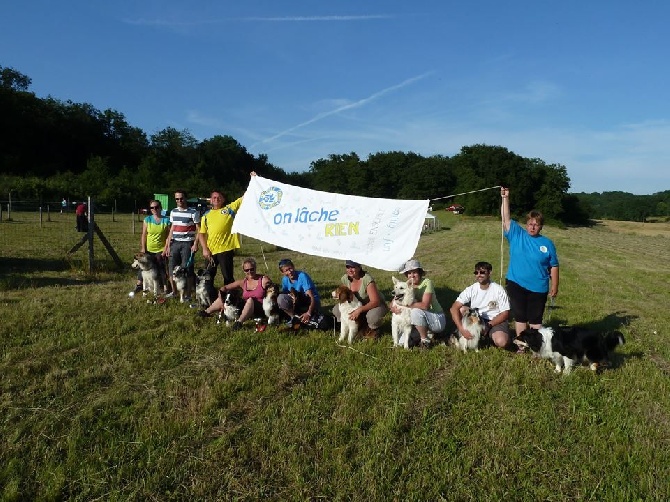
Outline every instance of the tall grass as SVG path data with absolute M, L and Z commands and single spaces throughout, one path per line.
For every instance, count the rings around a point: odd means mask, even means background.
M 389 319 L 381 342 L 356 342 L 352 350 L 337 346 L 332 332 L 232 331 L 210 319 L 196 319 L 193 310 L 177 302 L 156 305 L 126 296 L 135 283 L 131 269 L 118 273 L 103 247 L 95 246 L 101 268 L 92 275 L 86 272 L 84 248 L 67 260 L 64 253 L 80 239 L 68 217 L 40 226 L 18 215 L 0 225 L 0 418 L 0 497 L 4 500 L 430 500 L 667 500 L 670 496 L 670 345 L 666 329 L 669 275 L 667 238 L 617 234 L 601 228 L 544 229 L 556 243 L 561 261 L 561 291 L 548 323 L 585 324 L 600 329 L 620 329 L 628 339 L 609 370 L 597 375 L 582 367 L 566 377 L 554 375 L 550 363 L 492 348 L 464 355 L 451 347 L 440 346 L 428 351 L 391 350 Z M 437 285 L 439 302 L 447 309 L 459 291 L 472 282 L 473 263 L 488 259 L 500 276 L 501 240 L 499 220 L 440 214 L 443 230 L 422 236 L 417 255 Z M 316 280 L 325 302 L 344 271 L 341 262 L 286 251 L 247 238 L 236 262 L 239 271 L 242 257 L 252 254 L 277 279 L 276 261 L 289 255 Z M 122 258 L 128 262 L 140 239 L 128 221 L 97 221 Z M 370 270 L 385 293 L 391 290 L 391 272 Z

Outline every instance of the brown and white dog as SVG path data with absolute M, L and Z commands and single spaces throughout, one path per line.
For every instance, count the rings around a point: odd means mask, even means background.
M 274 324 L 278 322 L 280 310 L 277 303 L 277 300 L 279 289 L 277 285 L 273 283 L 269 283 L 266 288 L 265 295 L 262 304 L 264 312 L 268 320 L 268 324 Z
M 333 296 L 337 301 L 339 306 L 341 326 L 340 329 L 340 335 L 338 342 L 340 343 L 347 339 L 351 345 L 359 330 L 358 322 L 349 318 L 351 313 L 362 305 L 360 301 L 346 285 L 341 285 L 333 292 Z

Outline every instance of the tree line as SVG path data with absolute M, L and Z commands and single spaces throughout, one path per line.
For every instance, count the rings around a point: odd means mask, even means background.
M 587 224 L 590 218 L 638 219 L 651 215 L 668 215 L 669 192 L 646 197 L 617 192 L 602 194 L 569 194 L 570 181 L 565 166 L 522 157 L 501 146 L 479 145 L 465 146 L 453 157 L 438 155 L 427 157 L 411 152 L 379 152 L 362 159 L 356 153 L 336 154 L 313 161 L 304 172 L 287 172 L 269 162 L 266 154 L 255 156 L 230 135 L 219 135 L 199 141 L 188 131 L 168 127 L 150 135 L 128 123 L 123 113 L 110 109 L 99 111 L 92 104 L 37 97 L 29 90 L 32 80 L 14 69 L 0 67 L 0 178 L 0 194 L 11 193 L 15 199 L 56 201 L 62 198 L 81 199 L 90 195 L 102 204 L 114 205 L 120 210 L 134 210 L 138 200 L 143 205 L 156 193 L 170 193 L 177 189 L 186 190 L 190 195 L 207 196 L 214 188 L 224 191 L 230 200 L 244 193 L 251 170 L 267 178 L 312 189 L 371 197 L 410 199 L 431 199 L 436 209 L 454 203 L 462 204 L 470 215 L 494 215 L 499 213 L 499 191 L 492 190 L 451 198 L 445 196 L 501 185 L 512 187 L 511 206 L 518 216 L 534 208 L 544 212 L 548 219 L 569 224 Z

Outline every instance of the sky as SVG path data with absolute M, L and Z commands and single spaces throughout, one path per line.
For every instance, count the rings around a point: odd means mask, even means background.
M 425 156 L 458 154 L 463 146 L 479 144 L 502 146 L 519 155 L 565 166 L 571 182 L 570 192 L 622 191 L 637 194 L 651 194 L 670 189 L 670 105 L 669 92 L 670 3 L 666 0 L 457 1 L 445 0 L 347 0 L 324 2 L 301 0 L 190 0 L 67 0 L 5 0 L 0 8 L 0 66 L 12 68 L 32 78 L 30 90 L 40 97 L 52 97 L 121 112 L 129 123 L 150 135 L 169 127 L 188 131 L 199 141 L 218 135 L 231 135 L 253 155 L 266 154 L 270 163 L 288 172 L 306 171 L 312 162 L 336 154 L 357 153 L 363 160 L 373 153 L 393 151 L 413 152 Z

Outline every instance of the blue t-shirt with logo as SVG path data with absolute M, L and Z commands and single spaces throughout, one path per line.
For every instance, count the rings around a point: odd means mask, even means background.
M 527 231 L 519 225 L 516 221 L 512 220 L 510 224 L 510 229 L 505 234 L 510 246 L 510 261 L 506 278 L 518 284 L 529 291 L 540 293 L 549 292 L 550 269 L 559 265 L 556 249 L 552 241 L 547 237 L 540 235 L 534 237 L 529 235 Z

